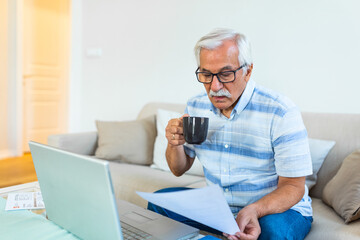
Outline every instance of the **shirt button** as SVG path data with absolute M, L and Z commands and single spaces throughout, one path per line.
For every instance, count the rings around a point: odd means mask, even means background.
M 225 192 L 229 192 L 229 189 L 227 188 L 226 187 Z
M 228 143 L 227 145 L 226 143 L 224 147 L 227 149 L 229 147 Z

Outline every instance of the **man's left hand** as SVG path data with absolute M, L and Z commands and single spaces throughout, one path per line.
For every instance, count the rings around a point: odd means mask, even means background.
M 258 219 L 258 215 L 256 209 L 251 205 L 250 205 L 240 210 L 236 218 L 236 221 L 239 227 L 240 231 L 240 232 L 235 233 L 235 235 L 224 234 L 228 239 L 233 240 L 256 240 L 259 236 L 261 232 L 261 230 Z

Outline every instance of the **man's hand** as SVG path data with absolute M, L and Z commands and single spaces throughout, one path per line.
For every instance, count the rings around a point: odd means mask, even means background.
M 228 239 L 233 240 L 256 240 L 259 236 L 261 232 L 261 230 L 258 219 L 258 214 L 255 208 L 251 205 L 250 205 L 240 210 L 236 218 L 236 221 L 239 227 L 240 231 L 240 232 L 235 233 L 235 235 L 224 234 Z
M 184 147 L 182 146 L 185 142 L 183 134 L 183 117 L 189 116 L 187 113 L 178 119 L 171 119 L 168 124 L 165 130 L 165 135 L 168 141 L 168 145 L 166 151 L 166 159 L 169 167 L 172 173 L 176 176 L 180 176 L 190 169 L 194 161 L 194 158 L 191 158 L 185 154 Z
M 167 139 L 169 144 L 172 146 L 177 146 L 182 145 L 186 142 L 185 141 L 183 134 L 183 117 L 189 116 L 187 113 L 180 118 L 175 119 L 171 119 L 168 123 L 168 124 L 165 130 L 165 135 Z
M 270 214 L 281 213 L 289 209 L 301 200 L 305 190 L 305 177 L 296 177 L 292 178 L 288 177 L 283 177 L 279 176 L 278 186 L 274 191 L 266 195 L 256 202 L 249 205 L 242 209 L 238 214 L 236 220 L 241 232 L 231 235 L 223 234 L 230 239 L 238 240 L 239 239 L 257 239 L 261 232 L 261 228 L 257 219 Z

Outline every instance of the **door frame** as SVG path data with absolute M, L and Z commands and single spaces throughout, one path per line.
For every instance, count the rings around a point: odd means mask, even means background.
M 13 0 L 8 2 L 9 22 L 8 34 L 9 44 L 8 74 L 9 78 L 8 93 L 9 93 L 8 104 L 8 138 L 9 153 L 13 156 L 22 156 L 24 151 L 23 144 L 24 134 L 23 123 L 24 112 L 23 99 L 23 20 L 24 0 Z M 82 70 L 81 72 L 82 62 L 81 60 L 82 56 L 82 37 L 81 33 L 82 29 L 82 0 L 73 1 L 69 0 L 70 6 L 70 35 L 68 76 L 69 76 L 67 85 L 68 93 L 67 99 L 68 119 L 68 130 L 74 130 L 74 126 L 72 125 L 70 120 L 72 120 L 79 115 L 76 109 L 81 102 L 79 98 L 76 94 L 81 88 L 81 84 Z M 71 101 L 76 104 L 72 107 Z
M 9 41 L 9 58 L 8 63 L 9 81 L 8 90 L 9 94 L 8 109 L 8 138 L 10 151 L 12 156 L 21 156 L 23 153 L 23 145 L 22 147 L 23 139 L 23 82 L 22 78 L 23 72 L 23 58 L 22 49 L 23 41 L 22 34 L 23 24 L 22 26 L 23 16 L 23 0 L 15 0 L 13 1 L 8 1 L 9 15 L 9 27 L 8 31 Z

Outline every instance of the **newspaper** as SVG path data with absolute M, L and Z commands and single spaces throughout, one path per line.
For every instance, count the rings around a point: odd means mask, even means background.
M 42 196 L 41 192 L 22 192 L 18 193 L 9 193 L 8 195 L 6 204 L 5 209 L 7 211 L 14 210 L 31 209 L 29 210 L 38 209 L 44 209 L 45 207 Z

